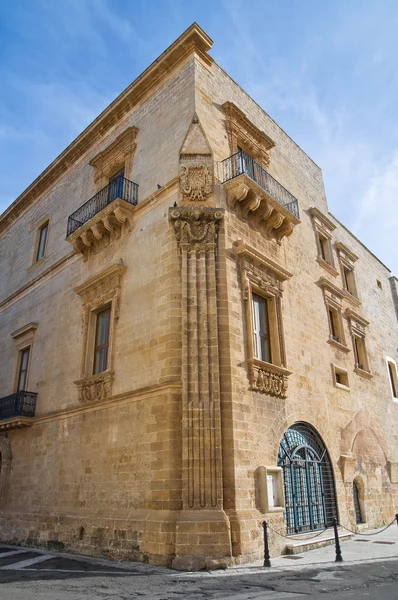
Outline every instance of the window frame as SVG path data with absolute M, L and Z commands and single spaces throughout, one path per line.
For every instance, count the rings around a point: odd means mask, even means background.
M 335 387 L 346 391 L 350 391 L 350 386 L 348 377 L 348 373 L 347 369 L 341 367 L 333 363 L 331 365 L 332 369 L 332 373 L 333 381 Z M 339 377 L 343 376 L 343 380 L 339 381 Z
M 49 227 L 49 220 L 46 220 L 38 229 L 37 243 L 36 258 L 36 263 L 44 259 L 46 255 L 48 237 Z M 44 239 L 43 248 L 42 245 L 42 234 L 45 229 L 45 235 Z M 39 253 L 42 247 L 42 252 L 39 257 Z
M 390 388 L 392 398 L 394 402 L 398 402 L 398 372 L 397 362 L 392 358 L 386 355 L 386 361 L 388 377 Z M 394 395 L 394 391 L 395 391 L 397 395 Z
M 328 280 L 322 276 L 317 284 L 323 289 L 324 300 L 327 313 L 327 317 L 329 336 L 327 343 L 346 353 L 350 352 L 350 348 L 347 347 L 342 313 L 342 298 L 344 297 L 344 293 Z M 332 322 L 331 315 L 332 313 L 335 317 Z
M 287 379 L 291 372 L 287 369 L 282 314 L 282 300 L 283 282 L 293 276 L 281 266 L 261 254 L 256 250 L 239 240 L 234 248 L 239 260 L 242 282 L 246 328 L 246 352 L 249 375 L 250 389 L 256 391 L 286 398 Z M 263 298 L 267 301 L 270 344 L 271 364 L 256 357 L 254 352 L 253 305 L 253 294 Z
M 83 330 L 82 349 L 80 368 L 80 378 L 74 382 L 78 390 L 79 401 L 84 403 L 96 400 L 103 400 L 111 396 L 114 373 L 114 354 L 116 326 L 119 315 L 121 288 L 121 282 L 126 268 L 121 262 L 106 269 L 96 276 L 79 286 L 73 290 L 80 296 L 82 303 L 83 316 L 82 332 Z M 97 315 L 109 309 L 110 310 L 109 323 L 109 337 L 107 366 L 106 370 L 93 374 L 94 368 L 97 322 Z
M 19 387 L 22 359 L 22 353 L 28 349 L 29 349 L 28 363 L 27 364 L 24 390 L 28 391 L 29 380 L 31 379 L 31 372 L 34 344 L 35 336 L 38 325 L 36 322 L 31 322 L 11 333 L 11 337 L 13 338 L 15 346 L 15 361 L 14 374 L 12 382 L 12 394 L 22 390 Z
M 29 345 L 19 350 L 18 365 L 17 373 L 16 392 L 23 391 L 28 391 L 29 370 L 31 357 L 31 346 Z M 23 370 L 23 361 L 25 353 L 27 353 L 27 360 L 25 369 Z M 24 383 L 21 387 L 21 378 L 23 371 L 25 373 L 24 378 Z
M 342 283 L 347 298 L 356 305 L 360 305 L 361 303 L 359 298 L 355 274 L 355 268 L 354 264 L 359 258 L 346 246 L 341 242 L 336 242 L 336 248 L 338 255 L 340 267 Z M 349 279 L 347 276 L 348 272 Z
M 336 277 L 338 272 L 335 266 L 335 262 L 332 243 L 333 238 L 332 233 L 336 228 L 333 222 L 329 219 L 317 208 L 313 206 L 310 210 L 311 217 L 316 239 L 317 258 L 316 259 L 319 264 L 332 275 Z
M 349 322 L 349 326 L 352 343 L 355 367 L 354 365 L 354 370 L 357 374 L 367 378 L 373 377 L 370 366 L 366 342 L 366 329 L 369 323 L 365 318 L 348 308 L 345 312 Z M 358 348 L 358 342 L 359 341 L 360 345 Z
M 108 370 L 109 358 L 110 341 L 112 308 L 112 305 L 109 305 L 98 310 L 95 314 L 95 333 L 94 338 L 93 361 L 93 375 L 98 375 Z M 106 321 L 105 340 L 104 344 L 98 344 L 99 322 L 99 317 L 105 314 L 107 315 Z M 102 350 L 106 351 L 105 352 L 105 357 L 103 360 L 103 365 L 105 365 L 105 368 L 98 371 L 96 370 L 97 358 L 97 353 Z

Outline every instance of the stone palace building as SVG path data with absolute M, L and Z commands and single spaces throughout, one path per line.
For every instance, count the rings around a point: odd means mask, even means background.
M 194 23 L 67 147 L 0 217 L 0 539 L 4 542 L 40 545 L 81 553 L 144 561 L 186 569 L 214 568 L 260 558 L 263 548 L 261 523 L 265 518 L 276 532 L 289 536 L 330 528 L 334 518 L 349 529 L 381 526 L 392 520 L 398 506 L 398 281 L 371 252 L 329 212 L 320 169 L 294 142 L 210 57 L 211 38 Z M 287 540 L 271 532 L 271 553 L 282 553 Z

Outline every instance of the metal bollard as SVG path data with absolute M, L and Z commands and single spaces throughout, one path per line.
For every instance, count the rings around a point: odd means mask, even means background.
M 397 527 L 398 525 L 398 512 L 396 515 L 395 513 L 395 518 L 397 522 Z
M 343 560 L 341 552 L 340 544 L 338 534 L 338 529 L 337 518 L 333 518 L 333 524 L 335 540 L 335 549 L 336 555 L 335 562 L 342 562 Z
M 266 521 L 263 521 L 264 537 L 264 561 L 263 566 L 266 567 L 271 567 L 270 554 L 269 554 L 268 533 L 268 526 Z

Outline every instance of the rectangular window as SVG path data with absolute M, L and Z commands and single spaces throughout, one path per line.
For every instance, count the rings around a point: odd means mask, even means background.
M 339 321 L 337 311 L 331 308 L 329 308 L 328 313 L 329 317 L 329 321 L 330 331 L 332 338 L 335 341 L 340 342 L 340 332 Z
M 25 390 L 27 382 L 27 378 L 29 362 L 30 351 L 30 347 L 20 350 L 20 356 L 19 371 L 18 378 L 17 391 Z
M 389 362 L 387 363 L 388 367 L 389 375 L 392 392 L 392 394 L 394 398 L 398 398 L 397 393 L 397 377 L 396 368 L 395 364 Z
M 361 370 L 368 371 L 368 365 L 365 347 L 364 340 L 360 337 L 356 335 L 353 335 L 353 344 L 356 367 Z
M 327 241 L 326 239 L 320 236 L 319 235 L 319 240 L 320 252 L 322 259 L 327 262 L 327 251 L 326 247 Z
M 252 294 L 253 310 L 253 332 L 254 356 L 258 359 L 271 364 L 271 351 L 269 326 L 268 307 L 267 299 L 257 295 L 258 294 Z
M 106 371 L 108 364 L 109 340 L 111 308 L 110 307 L 96 314 L 96 320 L 95 346 L 94 353 L 94 367 L 93 374 L 97 374 Z
M 36 261 L 38 261 L 44 257 L 45 253 L 48 230 L 48 228 L 49 224 L 48 221 L 42 225 L 39 230 L 38 242 L 36 258 Z
M 343 283 L 345 288 L 348 292 L 354 296 L 356 296 L 356 289 L 354 275 L 353 270 L 350 269 L 344 266 L 343 267 Z

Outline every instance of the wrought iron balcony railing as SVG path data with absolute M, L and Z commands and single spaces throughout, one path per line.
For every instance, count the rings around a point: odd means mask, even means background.
M 299 208 L 297 199 L 276 180 L 260 165 L 250 156 L 242 150 L 241 150 L 222 161 L 222 184 L 240 175 L 245 174 L 251 179 L 268 194 L 295 217 L 299 220 Z
M 35 410 L 37 393 L 29 392 L 21 390 L 11 395 L 1 398 L 0 399 L 0 420 L 8 419 L 19 416 L 32 417 L 35 415 Z
M 118 176 L 105 187 L 68 217 L 67 237 L 73 233 L 98 213 L 115 200 L 119 198 L 135 206 L 138 201 L 138 185 L 122 176 Z

